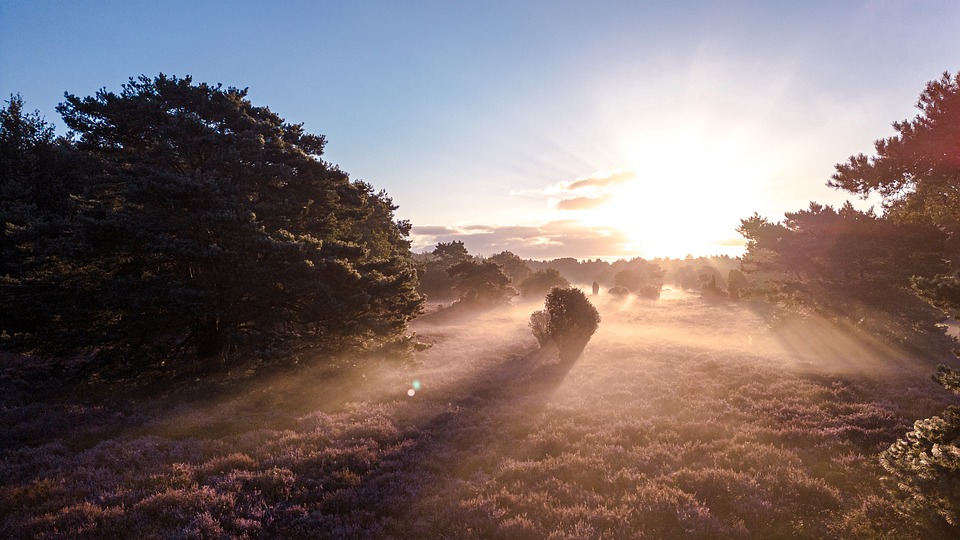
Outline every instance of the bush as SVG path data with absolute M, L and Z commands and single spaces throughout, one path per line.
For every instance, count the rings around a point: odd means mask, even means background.
M 545 306 L 549 319 L 548 325 L 551 337 L 558 347 L 561 361 L 572 361 L 578 358 L 588 342 L 599 326 L 600 316 L 596 309 L 578 288 L 553 288 L 546 297 Z
M 531 314 L 529 324 L 532 333 L 537 340 L 540 347 L 543 347 L 549 343 L 551 339 L 549 324 L 550 320 L 550 316 L 548 312 L 544 310 L 538 310 Z
M 747 288 L 748 282 L 742 271 L 735 269 L 731 269 L 728 274 L 727 285 L 728 292 L 730 299 L 735 301 L 740 299 L 743 291 Z
M 620 286 L 616 286 L 609 289 L 608 293 L 616 300 L 623 300 L 630 296 L 630 290 L 625 287 Z
M 638 296 L 644 299 L 651 300 L 657 300 L 660 298 L 661 290 L 661 286 L 653 284 L 649 284 L 641 286 L 636 292 Z
M 701 285 L 700 292 L 701 298 L 711 301 L 721 300 L 726 298 L 726 291 L 719 286 L 716 273 L 706 272 L 701 275 Z

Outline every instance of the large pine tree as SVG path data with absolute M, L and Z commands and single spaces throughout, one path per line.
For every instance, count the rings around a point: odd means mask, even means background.
M 409 223 L 395 220 L 392 199 L 321 159 L 325 140 L 248 101 L 246 91 L 162 75 L 129 80 L 118 94 L 104 90 L 84 99 L 68 94 L 58 109 L 73 134 L 71 143 L 78 165 L 70 174 L 79 175 L 82 188 L 73 192 L 60 237 L 67 241 L 20 246 L 20 259 L 34 261 L 34 267 L 21 273 L 3 294 L 32 321 L 32 329 L 10 328 L 16 343 L 35 352 L 63 354 L 87 350 L 135 364 L 172 355 L 205 361 L 247 351 L 282 352 L 301 347 L 337 348 L 398 338 L 422 306 L 408 244 Z

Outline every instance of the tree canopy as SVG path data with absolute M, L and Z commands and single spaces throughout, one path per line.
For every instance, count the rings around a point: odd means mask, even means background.
M 742 220 L 739 231 L 747 240 L 747 251 L 743 258 L 743 268 L 752 276 L 754 292 L 802 313 L 810 312 L 853 321 L 876 321 L 880 326 L 898 322 L 909 328 L 922 322 L 929 327 L 936 321 L 929 309 L 915 297 L 910 288 L 910 279 L 914 276 L 933 276 L 947 268 L 942 259 L 944 236 L 936 227 L 921 223 L 898 223 L 869 212 L 858 211 L 848 202 L 839 209 L 811 203 L 808 209 L 786 214 L 784 222 L 772 222 L 758 215 Z
M 552 340 L 557 346 L 561 361 L 572 362 L 580 356 L 592 336 L 598 328 L 601 318 L 597 310 L 590 302 L 581 290 L 573 287 L 555 287 L 545 297 L 545 311 L 548 315 L 547 327 Z M 532 317 L 531 321 L 536 320 Z
M 223 358 L 237 351 L 283 352 L 302 347 L 338 347 L 392 339 L 400 335 L 422 306 L 407 240 L 411 224 L 393 219 L 395 207 L 388 195 L 321 160 L 326 139 L 249 102 L 246 91 L 162 75 L 132 79 L 117 93 L 102 90 L 85 99 L 68 94 L 58 109 L 73 135 L 68 144 L 73 166 L 55 178 L 60 189 L 44 189 L 56 203 L 56 229 L 41 239 L 37 231 L 47 222 L 39 209 L 25 207 L 21 218 L 4 213 L 4 250 L 15 244 L 13 263 L 6 267 L 1 302 L 16 308 L 18 316 L 2 321 L 10 342 L 22 349 L 50 355 L 89 351 L 128 362 L 178 353 L 183 358 Z M 34 137 L 36 144 L 18 149 L 15 117 L 33 124 L 13 101 L 4 113 L 1 155 L 26 161 L 50 136 Z M 32 204 L 30 190 L 21 187 L 23 174 L 4 173 L 0 186 L 20 206 Z
M 875 141 L 876 155 L 869 157 L 861 153 L 836 166 L 836 171 L 827 185 L 865 196 L 876 193 L 883 197 L 886 214 L 900 221 L 927 220 L 953 235 L 949 251 L 955 265 L 960 264 L 960 72 L 953 76 L 946 72 L 940 78 L 929 82 L 916 103 L 920 113 L 911 120 L 893 122 L 897 135 Z
M 449 275 L 455 281 L 454 288 L 459 296 L 459 301 L 468 304 L 500 304 L 508 301 L 517 294 L 516 290 L 510 286 L 510 278 L 499 264 L 489 261 L 464 260 L 446 269 Z
M 547 268 L 535 271 L 526 277 L 519 285 L 519 290 L 523 296 L 535 296 L 546 295 L 549 291 L 555 287 L 566 287 L 570 285 L 569 281 L 555 268 Z

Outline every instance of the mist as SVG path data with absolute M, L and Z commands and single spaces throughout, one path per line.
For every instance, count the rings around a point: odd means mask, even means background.
M 29 409 L 4 409 L 7 423 L 2 498 L 5 519 L 26 531 L 135 531 L 161 535 L 181 526 L 198 534 L 267 535 L 324 530 L 332 537 L 595 537 L 868 536 L 897 516 L 880 484 L 875 455 L 919 418 L 938 412 L 950 399 L 927 379 L 930 369 L 891 346 L 859 340 L 816 321 L 773 329 L 750 304 L 704 302 L 697 294 L 667 288 L 659 301 L 614 299 L 604 291 L 591 298 L 603 320 L 578 361 L 562 365 L 553 346 L 539 348 L 525 323 L 543 301 L 517 298 L 509 305 L 480 309 L 432 305 L 410 328 L 428 348 L 411 361 L 344 357 L 331 364 L 250 381 L 232 391 L 185 400 L 144 402 L 136 410 L 118 403 L 95 407 L 77 405 L 31 417 Z M 42 443 L 53 418 L 63 427 L 60 440 Z M 28 508 L 43 499 L 45 512 Z

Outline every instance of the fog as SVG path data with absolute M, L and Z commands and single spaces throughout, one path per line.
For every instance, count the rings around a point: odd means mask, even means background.
M 180 534 L 295 536 L 324 531 L 331 537 L 583 538 L 696 537 L 869 537 L 898 520 L 893 501 L 880 483 L 876 455 L 908 430 L 913 421 L 940 411 L 951 399 L 927 378 L 937 359 L 916 358 L 888 344 L 818 321 L 770 327 L 769 317 L 747 304 L 707 301 L 682 291 L 664 290 L 660 300 L 615 300 L 604 293 L 590 298 L 603 316 L 598 330 L 577 362 L 561 364 L 553 347 L 538 348 L 526 322 L 543 301 L 516 299 L 512 305 L 480 310 L 434 305 L 410 327 L 428 348 L 406 362 L 391 358 L 344 358 L 316 367 L 302 367 L 221 391 L 213 389 L 192 398 L 100 407 L 76 406 L 62 410 L 7 411 L 13 447 L 6 455 L 0 502 L 16 530 L 121 531 L 137 530 L 146 536 Z M 36 429 L 60 423 L 60 440 L 44 444 Z M 39 511 L 28 505 L 39 497 L 45 504 Z

